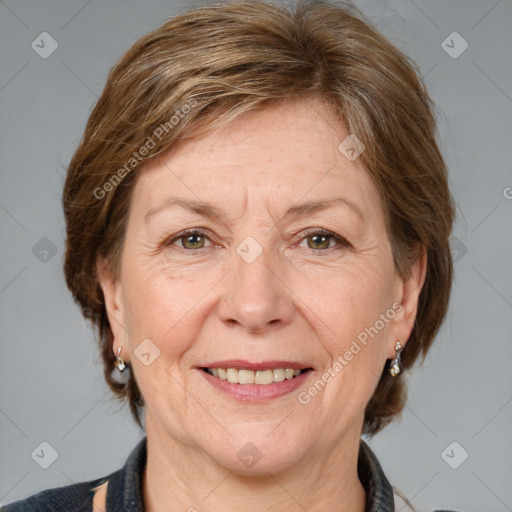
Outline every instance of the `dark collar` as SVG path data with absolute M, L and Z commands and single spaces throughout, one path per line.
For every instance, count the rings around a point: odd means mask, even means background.
M 393 489 L 385 475 L 376 456 L 367 443 L 361 438 L 358 462 L 358 476 L 366 491 L 366 505 L 365 512 L 394 512 L 395 508 Z
M 109 477 L 109 483 L 107 489 L 106 507 L 108 512 L 144 512 L 142 493 L 143 476 L 147 458 L 147 436 L 145 436 L 131 452 L 124 466 Z M 382 469 L 376 456 L 365 441 L 361 438 L 358 460 L 358 476 L 366 491 L 366 507 L 365 512 L 394 512 L 394 503 L 393 490 Z

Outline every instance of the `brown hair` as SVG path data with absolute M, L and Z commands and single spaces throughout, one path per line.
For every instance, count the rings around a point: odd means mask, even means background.
M 453 269 L 449 241 L 455 209 L 448 185 L 445 163 L 436 142 L 437 130 L 432 102 L 415 64 L 375 29 L 354 6 L 317 1 L 299 1 L 293 9 L 253 0 L 225 2 L 200 6 L 175 17 L 137 41 L 110 71 L 104 90 L 90 116 L 81 141 L 69 164 L 63 195 L 67 234 L 64 269 L 67 284 L 85 317 L 91 319 L 98 334 L 106 381 L 119 399 L 127 399 L 136 422 L 142 429 L 141 412 L 144 402 L 129 364 L 127 380 L 119 381 L 114 374 L 113 338 L 95 268 L 99 255 L 105 258 L 114 279 L 118 279 L 124 236 L 137 170 L 150 158 L 169 149 L 178 140 L 199 134 L 204 127 L 209 131 L 245 112 L 295 98 L 322 98 L 332 106 L 340 122 L 366 146 L 360 158 L 381 195 L 395 266 L 404 278 L 422 245 L 427 251 L 427 275 L 420 295 L 415 326 L 402 354 L 402 367 L 410 368 L 421 352 L 423 361 L 446 314 L 451 289 Z M 373 436 L 402 411 L 408 394 L 403 378 L 388 375 L 389 359 L 365 413 L 363 433 Z

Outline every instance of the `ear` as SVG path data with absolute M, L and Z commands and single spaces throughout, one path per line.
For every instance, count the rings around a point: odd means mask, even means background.
M 405 347 L 413 329 L 417 313 L 419 296 L 425 282 L 427 265 L 427 255 L 425 247 L 421 245 L 418 256 L 411 267 L 409 275 L 405 280 L 397 276 L 399 283 L 398 297 L 396 300 L 401 306 L 401 308 L 394 317 L 390 331 L 390 338 L 387 350 L 387 358 L 391 359 L 395 358 L 396 354 L 395 347 L 396 341 L 400 341 L 401 345 Z
M 98 280 L 102 289 L 105 301 L 105 305 L 111 329 L 114 337 L 112 351 L 117 355 L 118 347 L 123 346 L 124 348 L 121 355 L 126 362 L 129 353 L 128 346 L 128 332 L 125 327 L 126 323 L 126 319 L 122 286 L 120 282 L 113 279 L 107 263 L 104 258 L 100 256 L 97 261 L 97 272 Z

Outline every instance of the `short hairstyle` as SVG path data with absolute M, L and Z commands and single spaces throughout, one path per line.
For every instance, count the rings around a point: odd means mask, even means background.
M 381 196 L 395 268 L 405 278 L 423 247 L 427 253 L 426 280 L 420 294 L 415 325 L 402 354 L 402 367 L 408 370 L 422 353 L 421 365 L 447 312 L 452 282 L 453 266 L 449 240 L 456 208 L 448 186 L 446 165 L 438 146 L 434 106 L 416 64 L 374 28 L 357 8 L 348 3 L 335 5 L 325 1 L 300 1 L 292 7 L 254 0 L 221 2 L 199 6 L 172 18 L 134 43 L 110 71 L 103 91 L 90 116 L 82 138 L 70 162 L 63 191 L 63 204 L 67 233 L 64 268 L 67 285 L 86 318 L 91 320 L 98 337 L 105 379 L 117 399 L 128 400 L 133 418 L 142 429 L 141 416 L 144 401 L 129 363 L 127 379 L 119 380 L 114 368 L 113 338 L 96 269 L 98 256 L 104 257 L 113 278 L 119 279 L 121 257 L 130 204 L 139 168 L 149 159 L 170 149 L 176 141 L 218 128 L 246 111 L 260 110 L 287 100 L 319 98 L 328 103 L 340 124 L 363 143 L 366 149 L 359 157 Z M 390 377 L 388 359 L 365 412 L 363 433 L 372 436 L 403 411 L 408 393 L 402 376 Z

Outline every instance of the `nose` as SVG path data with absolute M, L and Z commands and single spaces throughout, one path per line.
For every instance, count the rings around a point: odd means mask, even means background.
M 291 298 L 292 293 L 280 267 L 276 263 L 274 258 L 269 257 L 268 251 L 264 250 L 255 260 L 249 263 L 237 254 L 234 255 L 234 263 L 233 268 L 224 281 L 224 293 L 219 305 L 218 313 L 222 321 L 228 324 L 241 326 L 249 332 L 263 334 L 270 330 L 284 327 L 291 322 L 294 310 Z

